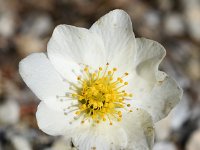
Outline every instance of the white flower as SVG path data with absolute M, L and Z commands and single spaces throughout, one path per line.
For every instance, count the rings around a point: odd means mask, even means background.
M 179 101 L 183 92 L 177 85 L 175 81 L 164 73 L 158 70 L 158 66 L 165 55 L 165 49 L 158 43 L 154 41 L 142 38 L 135 38 L 132 28 L 132 24 L 129 15 L 122 10 L 114 10 L 99 19 L 89 30 L 67 25 L 60 25 L 55 29 L 47 47 L 47 55 L 43 53 L 32 54 L 20 62 L 19 69 L 22 78 L 38 98 L 42 100 L 38 107 L 36 115 L 39 127 L 44 132 L 51 135 L 63 135 L 72 139 L 74 145 L 80 150 L 84 150 L 95 149 L 99 150 L 120 149 L 148 150 L 152 148 L 154 137 L 154 123 L 167 116 L 170 111 Z

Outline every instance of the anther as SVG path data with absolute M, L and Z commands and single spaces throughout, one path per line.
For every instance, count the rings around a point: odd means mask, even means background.
M 111 75 L 113 73 L 110 71 L 108 71 L 108 75 Z
M 91 74 L 93 75 L 94 78 L 96 75 L 96 73 Z
M 120 81 L 121 81 L 121 78 L 118 77 L 117 80 Z
M 113 68 L 113 71 L 117 71 L 117 68 Z
M 87 72 L 88 70 L 87 66 L 86 68 L 85 66 L 84 71 Z
M 122 119 L 121 118 L 117 118 L 117 120 L 119 123 Z
M 111 125 L 113 125 L 113 123 L 110 117 L 110 115 L 114 117 L 116 121 L 121 121 L 122 119 L 122 112 L 115 109 L 119 108 L 127 110 L 128 112 L 132 112 L 132 110 L 130 110 L 126 107 L 131 107 L 131 105 L 126 103 L 125 104 L 125 99 L 130 99 L 131 96 L 132 98 L 132 94 L 128 93 L 124 90 L 118 90 L 120 89 L 126 85 L 128 85 L 128 82 L 123 81 L 123 77 L 127 76 L 130 74 L 126 71 L 123 76 L 116 78 L 114 78 L 114 74 L 117 70 L 117 68 L 113 68 L 109 71 L 109 63 L 106 63 L 106 68 L 100 67 L 95 71 L 93 72 L 89 70 L 89 66 L 85 65 L 84 66 L 81 71 L 82 71 L 83 75 L 87 75 L 87 78 L 84 77 L 84 78 L 80 75 L 76 75 L 78 82 L 82 87 L 77 86 L 73 84 L 72 85 L 71 90 L 73 90 L 73 93 L 69 93 L 65 95 L 64 102 L 66 97 L 70 97 L 69 98 L 74 100 L 78 100 L 76 104 L 70 106 L 68 110 L 70 109 L 70 111 L 64 111 L 63 113 L 66 115 L 71 112 L 75 112 L 74 118 L 80 118 L 83 114 L 85 118 L 80 121 L 81 125 L 82 124 L 87 120 L 88 120 L 92 119 L 94 123 L 99 123 L 107 121 Z M 56 98 L 61 99 L 61 97 L 56 96 Z M 71 110 L 72 106 L 75 110 Z
M 125 93 L 124 92 L 124 96 L 127 96 L 129 94 Z
M 125 75 L 128 76 L 129 74 L 130 73 L 126 72 Z
M 76 94 L 72 94 L 72 97 L 76 97 Z
M 81 80 L 81 76 L 79 76 L 78 75 L 77 80 Z
M 80 111 L 76 111 L 75 114 L 78 115 L 80 114 Z
M 128 85 L 128 82 L 125 82 L 124 85 Z
M 120 111 L 118 111 L 118 115 L 121 115 L 123 113 Z
M 127 103 L 127 107 L 130 107 L 132 105 L 128 104 Z

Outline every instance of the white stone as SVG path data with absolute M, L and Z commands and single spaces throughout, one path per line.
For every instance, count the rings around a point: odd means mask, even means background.
M 160 143 L 156 143 L 153 148 L 153 150 L 177 150 L 174 144 L 170 142 L 158 142 Z
M 144 18 L 145 20 L 145 24 L 146 22 L 147 26 L 153 29 L 157 28 L 160 23 L 160 18 L 159 14 L 155 11 L 150 11 L 146 14 L 145 14 Z
M 14 17 L 12 13 L 2 13 L 4 14 L 0 15 L 0 35 L 3 35 L 1 36 L 8 38 L 6 37 L 11 37 L 14 33 L 15 29 L 15 26 Z
M 71 140 L 62 138 L 61 138 L 56 141 L 55 142 L 52 147 L 51 149 L 54 150 L 66 150 L 64 149 L 69 150 L 77 150 L 74 148 L 72 148 L 71 144 Z
M 18 103 L 14 100 L 7 100 L 6 102 L 0 105 L 0 122 L 4 124 L 16 124 L 14 123 L 18 122 L 20 114 L 20 109 Z
M 177 14 L 173 14 L 166 16 L 164 23 L 164 26 L 166 34 L 171 35 L 182 35 L 184 32 L 185 28 L 183 20 L 181 15 Z
M 156 123 L 155 126 L 156 140 L 160 141 L 165 140 L 169 137 L 170 132 L 171 128 L 171 116 L 172 118 L 171 112 L 166 118 Z
M 182 99 L 175 109 L 172 112 L 171 128 L 175 130 L 179 129 L 186 120 L 190 117 L 191 113 L 190 108 L 189 110 L 189 106 L 188 99 L 189 99 L 186 94 L 184 94 Z
M 193 133 L 188 142 L 186 146 L 186 150 L 200 150 L 200 129 L 197 130 L 197 131 Z
M 21 136 L 12 136 L 11 139 L 11 141 L 16 150 L 32 150 L 31 146 L 28 140 L 25 138 Z
M 198 0 L 193 0 L 187 1 L 189 0 L 185 0 L 183 1 L 183 5 L 185 8 L 185 18 L 187 22 L 188 28 L 189 26 L 189 32 L 191 36 L 191 38 L 192 36 L 195 40 L 200 41 L 200 1 Z
M 53 26 L 53 24 L 51 18 L 47 15 L 42 15 L 38 16 L 32 18 L 34 19 L 30 21 L 26 21 L 28 22 L 26 25 L 28 29 L 27 30 L 28 33 L 33 36 L 39 37 L 49 33 L 51 29 Z M 31 25 L 28 24 L 32 23 L 31 24 Z

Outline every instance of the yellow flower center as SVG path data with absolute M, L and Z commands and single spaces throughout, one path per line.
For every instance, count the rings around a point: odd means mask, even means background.
M 125 102 L 125 101 L 131 98 L 132 96 L 133 95 L 128 93 L 124 90 L 122 90 L 123 87 L 128 85 L 129 84 L 122 79 L 127 76 L 129 76 L 127 72 L 123 74 L 123 76 L 114 79 L 114 75 L 117 70 L 117 68 L 113 68 L 112 70 L 108 70 L 108 68 L 109 64 L 107 62 L 105 70 L 101 67 L 96 71 L 92 72 L 88 66 L 85 66 L 82 76 L 78 76 L 77 79 L 80 85 L 80 87 L 75 85 L 73 85 L 73 93 L 72 93 L 66 96 L 70 97 L 74 99 L 74 100 L 78 100 L 78 104 L 76 104 L 77 108 L 75 112 L 76 117 L 83 116 L 81 123 L 83 123 L 87 120 L 91 120 L 96 123 L 100 123 L 102 121 L 109 121 L 110 125 L 113 125 L 112 120 L 121 121 L 122 119 L 122 111 L 120 110 L 124 109 L 128 111 L 132 111 L 131 110 L 126 108 L 131 106 Z

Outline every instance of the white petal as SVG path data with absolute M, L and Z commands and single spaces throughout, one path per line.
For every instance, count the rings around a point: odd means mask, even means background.
M 73 115 L 74 116 L 72 113 L 65 116 L 63 112 L 54 110 L 48 107 L 44 102 L 40 102 L 40 103 L 37 110 L 36 115 L 38 125 L 41 130 L 50 135 L 54 135 L 55 136 L 60 135 L 64 135 L 71 136 L 71 130 L 77 127 L 77 125 L 80 125 L 80 122 L 77 121 L 77 124 L 76 122 L 72 124 L 70 123 L 73 119 Z
M 153 122 L 150 115 L 145 111 L 141 109 L 137 108 L 133 108 L 133 112 L 126 114 L 123 115 L 122 121 L 122 125 L 126 132 L 128 137 L 128 145 L 126 149 L 135 150 L 151 150 L 154 142 L 154 131 Z
M 36 53 L 30 55 L 21 61 L 19 65 L 19 70 L 20 74 L 24 81 L 27 85 L 36 95 L 40 100 L 44 100 L 45 103 L 50 107 L 57 110 L 62 108 L 62 104 L 57 98 L 56 100 L 56 96 L 64 96 L 66 92 L 67 92 L 69 88 L 68 87 L 69 85 L 63 81 L 59 74 L 57 73 L 45 54 L 41 53 Z
M 142 38 L 138 38 L 136 39 L 137 47 L 137 54 L 135 57 L 134 64 L 136 71 L 137 75 L 143 78 L 149 82 L 150 83 L 155 83 L 156 79 L 156 75 L 158 71 L 158 68 L 160 63 L 164 57 L 166 53 L 164 47 L 157 42 L 148 39 Z
M 97 22 L 94 23 L 90 29 L 93 32 L 99 35 L 102 39 L 104 43 L 106 51 L 106 59 L 109 63 L 115 67 L 117 67 L 128 70 L 128 68 L 133 58 L 134 50 L 136 50 L 135 47 L 135 40 L 134 33 L 133 33 L 131 20 L 129 16 L 125 11 L 121 10 L 113 10 L 104 16 L 100 18 Z
M 75 27 L 67 25 L 60 25 L 56 27 L 50 40 L 47 48 L 48 56 L 55 67 L 60 73 L 65 78 L 70 79 L 68 80 L 74 81 L 76 78 L 72 72 L 74 69 L 76 73 L 80 73 L 79 63 L 83 63 L 91 66 L 96 68 L 100 66 L 100 64 L 106 64 L 104 54 L 104 46 L 102 40 L 97 36 L 87 29 Z
M 137 54 L 134 61 L 134 66 L 136 71 L 133 71 L 133 76 L 129 80 L 129 92 L 132 88 L 132 91 L 134 95 L 133 100 L 133 105 L 140 107 L 144 109 L 152 115 L 154 122 L 158 121 L 168 115 L 172 108 L 178 103 L 180 99 L 182 94 L 182 90 L 178 86 L 174 80 L 169 77 L 164 73 L 158 70 L 159 65 L 165 55 L 165 50 L 162 45 L 154 41 L 142 38 L 140 39 L 136 39 L 137 45 Z
M 89 126 L 91 127 L 86 126 L 83 128 L 77 128 L 73 135 L 72 140 L 75 146 L 80 150 L 88 150 L 92 149 L 99 150 L 108 150 L 112 149 L 113 150 L 117 150 L 125 148 L 127 144 L 127 137 L 126 133 L 123 128 L 115 124 L 111 126 L 110 126 L 108 122 L 103 122 L 99 124 L 98 124 L 95 126 Z
M 157 75 L 157 82 L 155 86 L 153 87 L 152 91 L 142 97 L 138 98 L 137 100 L 133 101 L 133 105 L 135 105 L 144 109 L 152 115 L 154 122 L 156 122 L 162 119 L 168 115 L 169 113 L 175 106 L 180 100 L 182 96 L 182 90 L 173 79 L 162 72 L 158 72 Z
M 157 82 L 156 75 L 157 74 L 159 70 L 158 69 L 159 65 L 166 53 L 164 47 L 157 42 L 148 39 L 142 38 L 138 38 L 136 39 L 137 49 L 137 53 L 134 54 L 134 58 L 132 61 L 132 71 L 131 71 L 129 76 L 125 79 L 127 80 L 129 84 L 126 88 L 127 91 L 132 92 L 135 96 L 133 97 L 139 97 L 141 100 L 141 96 L 142 96 L 146 93 L 151 91 L 151 90 Z
M 122 148 L 126 146 L 127 144 L 127 138 L 126 134 L 123 129 L 119 126 L 116 125 L 110 126 L 108 122 L 106 123 L 102 123 L 95 126 L 92 126 L 88 121 L 83 124 L 80 123 L 81 120 L 73 120 L 74 115 L 73 114 L 73 113 L 66 115 L 64 115 L 64 113 L 50 109 L 45 103 L 41 102 L 38 107 L 38 109 L 36 115 L 37 120 L 39 128 L 46 133 L 52 135 L 56 136 L 59 135 L 64 135 L 69 138 L 72 138 L 74 145 L 80 149 L 81 150 L 90 149 L 95 146 L 97 150 L 106 150 L 111 148 L 116 149 Z M 73 121 L 73 123 L 72 124 L 69 122 Z

